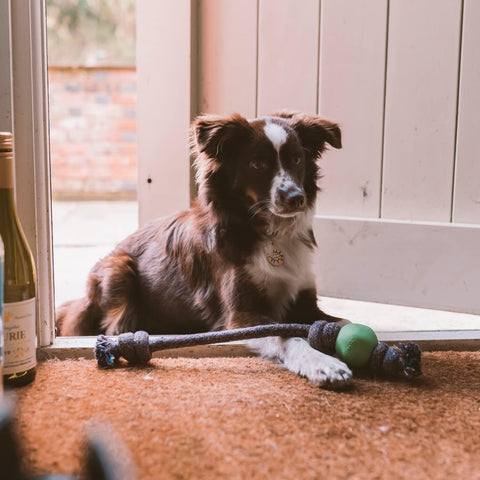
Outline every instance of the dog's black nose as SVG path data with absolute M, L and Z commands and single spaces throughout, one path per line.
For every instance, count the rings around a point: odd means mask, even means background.
M 281 202 L 292 211 L 297 210 L 304 208 L 305 204 L 305 196 L 302 190 L 296 187 L 292 187 L 287 189 L 279 191 Z
M 300 192 L 292 192 L 287 195 L 287 202 L 289 206 L 293 209 L 300 209 L 304 207 L 305 203 L 305 196 Z

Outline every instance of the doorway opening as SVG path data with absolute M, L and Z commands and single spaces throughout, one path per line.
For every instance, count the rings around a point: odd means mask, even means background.
M 47 22 L 51 168 L 52 176 L 55 301 L 56 307 L 65 301 L 84 296 L 87 274 L 98 259 L 104 256 L 122 239 L 138 227 L 137 180 L 137 154 L 135 26 L 136 0 L 47 0 Z

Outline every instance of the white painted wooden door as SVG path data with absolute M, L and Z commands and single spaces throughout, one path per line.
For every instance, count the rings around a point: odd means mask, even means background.
M 320 96 L 320 112 L 342 122 L 345 148 L 325 159 L 325 195 L 319 200 L 316 232 L 319 244 L 318 270 L 321 274 L 320 287 L 323 294 L 480 314 L 480 298 L 476 293 L 480 280 L 480 150 L 472 134 L 479 129 L 480 95 L 477 87 L 480 80 L 480 57 L 478 53 L 480 17 L 480 3 L 473 0 L 413 0 L 369 1 L 327 0 L 322 2 Z
M 315 232 L 319 248 L 316 265 L 320 293 L 324 295 L 475 313 L 480 313 L 480 196 L 480 148 L 475 136 L 480 130 L 480 54 L 480 3 L 476 0 L 250 0 L 204 0 L 194 4 L 187 0 L 176 2 L 145 0 L 138 12 L 143 32 L 139 37 L 139 82 L 149 88 L 139 91 L 139 149 L 141 157 L 140 196 L 144 203 L 142 221 L 189 204 L 184 188 L 190 184 L 185 172 L 190 162 L 186 154 L 188 121 L 200 112 L 230 113 L 234 110 L 251 117 L 285 109 L 317 112 L 341 123 L 344 149 L 327 153 L 321 164 L 324 175 L 315 222 Z M 158 24 L 161 14 L 161 25 L 170 25 L 180 40 L 168 41 Z M 155 180 L 147 184 L 147 177 L 161 162 L 162 168 L 156 172 L 162 193 L 155 193 Z M 162 152 L 165 148 L 184 161 L 173 168 Z M 162 132 L 162 126 L 170 130 L 172 114 L 177 119 L 175 136 Z M 182 168 L 182 186 L 178 186 L 178 168 Z M 168 105 L 168 115 L 159 114 Z

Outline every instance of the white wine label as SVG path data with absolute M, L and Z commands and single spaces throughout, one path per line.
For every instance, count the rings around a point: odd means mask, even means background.
M 3 312 L 4 326 L 4 362 L 3 375 L 18 373 L 33 368 L 36 364 L 36 311 L 35 298 L 20 302 L 5 303 Z

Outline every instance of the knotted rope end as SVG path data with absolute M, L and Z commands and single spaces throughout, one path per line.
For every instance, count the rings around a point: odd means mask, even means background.
M 117 345 L 104 335 L 100 335 L 97 337 L 96 344 L 94 350 L 95 360 L 96 358 L 99 368 L 112 368 L 117 360 L 114 354 L 114 350 Z
M 136 331 L 138 332 L 120 334 L 117 341 L 110 339 L 104 335 L 99 335 L 97 338 L 94 354 L 100 368 L 112 368 L 122 356 L 130 364 L 147 364 L 152 357 L 149 342 L 149 334 L 143 331 Z

